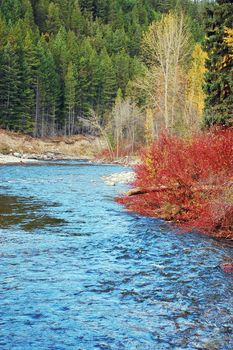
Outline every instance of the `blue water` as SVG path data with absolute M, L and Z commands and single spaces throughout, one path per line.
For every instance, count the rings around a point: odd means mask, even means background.
M 233 258 L 233 245 L 196 234 L 178 234 L 170 225 L 158 220 L 129 214 L 112 199 L 126 187 L 120 185 L 111 188 L 102 181 L 101 176 L 126 170 L 117 166 L 95 166 L 72 162 L 41 166 L 4 166 L 0 168 L 0 194 L 19 203 L 6 209 L 0 230 L 0 350 L 83 350 L 106 349 L 118 350 L 203 349 L 216 350 L 233 349 L 233 276 L 221 271 L 218 265 Z

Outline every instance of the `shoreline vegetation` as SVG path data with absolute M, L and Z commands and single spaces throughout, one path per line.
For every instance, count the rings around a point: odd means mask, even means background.
M 142 163 L 135 167 L 136 178 L 132 185 L 132 189 L 126 192 L 124 197 L 118 198 L 117 201 L 122 204 L 129 210 L 144 215 L 155 217 L 174 222 L 182 230 L 186 232 L 195 230 L 210 236 L 224 238 L 233 240 L 233 128 L 220 128 L 197 134 L 188 139 L 162 134 L 154 144 L 143 151 L 142 158 Z
M 0 165 L 21 164 L 32 164 L 49 161 L 70 160 L 85 160 L 103 164 L 119 164 L 125 166 L 135 166 L 139 161 L 139 157 L 136 155 L 129 156 L 125 154 L 118 157 L 111 158 L 105 151 L 107 146 L 105 139 L 103 137 L 87 135 L 63 136 L 49 137 L 41 139 L 42 138 L 36 138 L 20 133 L 0 129 Z

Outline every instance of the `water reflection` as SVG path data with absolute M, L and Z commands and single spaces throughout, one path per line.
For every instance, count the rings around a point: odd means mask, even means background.
M 24 197 L 0 194 L 0 228 L 9 228 L 12 226 L 19 225 L 23 230 L 30 231 L 48 226 L 55 226 L 66 222 L 64 219 L 60 219 L 49 215 L 43 214 L 42 212 L 46 211 L 47 207 L 45 204 L 38 201 L 32 197 Z M 56 207 L 56 204 L 51 205 Z

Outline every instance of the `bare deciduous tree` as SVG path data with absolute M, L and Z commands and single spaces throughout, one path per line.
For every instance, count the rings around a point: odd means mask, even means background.
M 119 157 L 120 149 L 123 144 L 127 144 L 128 148 L 130 149 L 130 153 L 133 154 L 135 149 L 135 146 L 140 136 L 140 128 L 143 128 L 143 121 L 141 113 L 139 109 L 133 101 L 128 98 L 123 100 L 118 96 L 114 107 L 112 111 L 112 122 L 114 138 L 116 146 L 116 156 Z

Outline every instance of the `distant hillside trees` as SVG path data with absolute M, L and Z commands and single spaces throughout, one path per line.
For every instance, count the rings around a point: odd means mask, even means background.
M 198 92 L 192 76 L 196 67 L 188 76 L 188 71 L 191 67 L 191 50 L 196 42 L 201 42 L 204 36 L 202 26 L 205 1 L 179 0 L 156 1 L 150 0 L 90 0 L 86 1 L 82 0 L 0 0 L 0 127 L 32 134 L 37 137 L 60 134 L 67 135 L 83 132 L 91 132 L 82 121 L 90 119 L 94 111 L 98 116 L 101 128 L 107 126 L 114 110 L 117 93 L 120 88 L 122 95 L 122 108 L 127 106 L 128 110 L 132 111 L 131 107 L 137 105 L 154 116 L 152 121 L 157 131 L 149 131 L 155 136 L 163 122 L 171 132 L 191 123 L 186 115 L 200 113 L 200 104 L 196 106 Z M 147 57 L 149 52 L 144 51 L 145 57 L 141 57 L 142 41 L 146 42 L 153 31 L 158 32 L 158 44 L 164 45 L 164 63 L 168 57 L 169 63 L 166 67 L 155 58 L 156 62 L 148 64 Z M 138 94 L 132 89 L 133 83 L 143 71 L 148 73 L 146 90 Z M 183 64 L 186 46 L 190 46 L 187 52 L 188 61 Z M 145 119 L 140 112 L 140 125 L 146 125 Z M 184 14 L 178 18 L 173 13 L 180 13 L 181 8 Z M 131 129 L 123 133 L 129 135 L 135 135 Z M 194 59 L 196 66 L 200 63 L 196 56 Z M 224 26 L 230 29 L 230 24 L 226 22 Z M 163 42 L 162 35 L 168 39 Z M 168 46 L 171 39 L 173 47 Z M 230 34 L 223 37 L 228 40 Z M 149 77 L 154 80 L 152 86 Z M 137 131 L 141 141 L 141 132 Z M 185 49 L 178 44 L 185 44 Z M 190 83 L 189 94 L 187 88 Z M 229 43 L 225 42 L 227 48 Z

